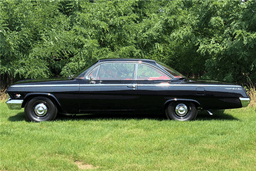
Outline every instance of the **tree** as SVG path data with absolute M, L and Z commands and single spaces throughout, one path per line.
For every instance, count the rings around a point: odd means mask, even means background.
M 232 82 L 242 83 L 250 81 L 256 82 L 255 65 L 255 25 L 255 1 L 251 0 L 243 3 L 239 0 L 213 0 L 177 0 L 173 1 L 159 0 L 129 0 L 125 1 L 113 0 L 109 1 L 105 0 L 86 1 L 82 0 L 70 1 L 54 0 L 45 1 L 25 0 L 21 1 L 3 0 L 0 3 L 0 74 L 8 74 L 17 78 L 42 78 L 72 75 L 87 67 L 100 58 L 145 58 L 157 60 L 168 64 L 188 76 L 199 78 L 204 74 L 204 78 L 217 79 Z

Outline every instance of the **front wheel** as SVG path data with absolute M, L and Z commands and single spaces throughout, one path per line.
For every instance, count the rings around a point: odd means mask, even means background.
M 46 97 L 40 96 L 32 98 L 30 101 L 29 100 L 25 107 L 25 114 L 26 120 L 31 121 L 39 122 L 44 121 L 49 121 L 54 120 L 57 115 L 57 109 L 53 102 L 48 98 Z
M 166 109 L 166 115 L 168 119 L 182 121 L 190 121 L 196 119 L 197 114 L 198 112 L 194 104 L 195 103 L 189 102 L 171 102 Z

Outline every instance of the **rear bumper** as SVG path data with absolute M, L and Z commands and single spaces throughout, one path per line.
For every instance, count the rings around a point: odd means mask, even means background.
M 9 98 L 7 102 L 6 103 L 9 109 L 13 110 L 17 110 L 22 108 L 21 107 L 23 102 L 23 100 L 14 100 L 10 98 Z
M 241 97 L 239 98 L 242 105 L 242 107 L 247 107 L 248 106 L 250 102 L 250 98 L 245 98 Z

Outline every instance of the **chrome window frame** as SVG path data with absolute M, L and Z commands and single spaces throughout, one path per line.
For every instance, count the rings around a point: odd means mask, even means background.
M 137 80 L 137 76 L 138 66 L 138 62 L 136 62 L 135 65 L 135 69 L 134 73 L 135 71 L 134 76 L 134 80 Z
M 90 78 L 88 77 L 91 72 L 97 67 L 100 65 L 107 63 L 133 63 L 135 66 L 135 70 L 134 79 L 135 81 L 139 79 L 137 79 L 138 65 L 141 64 L 146 65 L 152 68 L 157 70 L 165 75 L 171 80 L 175 77 L 169 73 L 164 69 L 156 63 L 156 65 L 153 65 L 146 62 L 140 61 L 124 61 L 126 62 L 118 61 L 106 61 L 108 62 L 104 62 L 96 63 L 94 67 L 93 65 L 85 74 L 84 80 L 85 79 L 89 80 Z M 100 66 L 98 70 L 99 73 Z M 97 76 L 98 74 L 97 72 Z
M 85 76 L 89 79 L 90 79 L 89 75 L 95 70 L 93 69 L 97 69 L 96 78 L 97 78 L 100 66 L 98 64 L 96 67 L 92 68 L 92 71 L 91 69 L 89 73 L 88 71 L 88 74 Z
M 92 66 L 92 68 L 88 71 L 85 73 L 85 75 L 84 79 L 88 79 L 89 80 L 90 79 L 89 76 L 94 69 L 95 68 L 99 66 L 99 68 L 97 72 L 97 76 L 98 74 L 98 73 L 102 64 L 111 63 L 124 63 L 122 64 L 129 63 L 133 63 L 135 66 L 137 64 L 137 60 L 136 62 L 134 61 L 124 61 L 126 62 L 118 61 L 110 61 L 106 62 L 101 62 L 95 65 L 96 66 Z M 136 74 L 137 73 L 133 74 L 136 75 Z

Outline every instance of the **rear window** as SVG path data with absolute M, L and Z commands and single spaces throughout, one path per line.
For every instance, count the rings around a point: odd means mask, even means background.
M 172 75 L 176 78 L 186 78 L 186 77 L 177 71 L 170 67 L 162 63 L 159 62 L 156 64 L 160 66 Z

